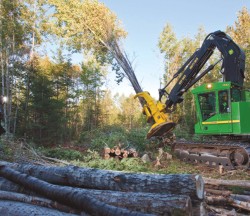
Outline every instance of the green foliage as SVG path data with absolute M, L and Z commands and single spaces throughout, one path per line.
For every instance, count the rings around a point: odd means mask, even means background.
M 51 149 L 46 149 L 40 150 L 45 156 L 49 157 L 56 158 L 64 160 L 82 160 L 83 158 L 83 154 L 78 151 L 70 149 L 58 148 L 53 148 Z
M 238 13 L 238 18 L 235 22 L 233 26 L 228 26 L 227 29 L 228 34 L 232 37 L 235 42 L 245 51 L 246 58 L 245 75 L 245 86 L 248 88 L 250 88 L 250 60 L 249 62 L 250 56 L 250 16 L 249 9 L 245 7 L 243 7 Z
M 146 139 L 146 135 L 149 130 L 149 127 L 143 127 L 145 128 L 141 128 L 133 129 L 131 130 L 126 133 L 127 137 L 127 139 L 128 143 L 132 146 L 138 151 L 142 152 L 146 150 L 147 146 L 151 144 L 151 141 L 150 141 Z
M 150 170 L 148 165 L 143 163 L 140 158 L 128 158 L 120 160 L 115 159 L 113 158 L 106 160 L 102 159 L 99 153 L 95 151 L 88 150 L 87 152 L 81 161 L 72 161 L 73 165 L 88 167 L 101 169 L 112 170 L 124 171 L 137 172 L 149 172 L 149 170 Z
M 1 160 L 12 161 L 14 156 L 14 152 L 11 144 L 10 146 L 8 142 L 3 142 L 1 139 L 0 144 L 0 154 Z
M 186 173 L 184 174 L 192 173 L 196 173 L 199 171 L 192 166 L 194 165 L 187 164 L 176 159 L 168 161 L 167 165 L 163 167 L 155 167 L 153 163 L 145 163 L 139 158 L 127 158 L 120 160 L 116 160 L 118 159 L 111 158 L 107 160 L 102 159 L 99 153 L 95 151 L 88 150 L 82 160 L 75 161 L 71 161 L 74 165 L 86 167 L 96 168 L 100 169 L 113 170 L 123 171 L 134 172 L 143 172 L 152 173 L 150 172 L 156 173 L 169 174 Z
M 78 143 L 87 143 L 87 139 L 92 144 L 88 146 L 91 150 L 101 151 L 105 146 L 107 146 L 111 148 L 118 145 L 121 145 L 121 147 L 132 147 L 141 152 L 145 151 L 148 145 L 152 142 L 146 139 L 146 135 L 149 129 L 149 127 L 137 128 L 129 130 L 127 130 L 123 127 L 118 125 L 113 125 L 111 126 L 107 126 L 103 128 L 94 131 L 88 132 L 82 132 L 81 137 L 81 138 Z
M 90 148 L 94 150 L 99 150 L 106 146 L 113 147 L 120 144 L 121 143 L 126 143 L 126 133 L 125 128 L 114 125 L 112 126 L 111 126 L 103 128 L 103 130 L 100 129 L 95 131 L 94 135 L 91 141 L 91 145 Z

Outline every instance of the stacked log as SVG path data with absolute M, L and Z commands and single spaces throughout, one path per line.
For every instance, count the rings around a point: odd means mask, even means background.
M 118 146 L 116 146 L 112 148 L 106 147 L 103 149 L 103 158 L 106 159 L 115 158 L 120 160 L 124 158 L 138 157 L 138 152 L 133 148 L 125 149 Z
M 12 206 L 17 203 L 20 209 L 20 202 L 25 202 L 24 208 L 29 208 L 31 204 L 39 205 L 43 210 L 49 207 L 54 211 L 58 211 L 67 215 L 77 214 L 98 215 L 192 215 L 192 209 L 193 201 L 200 201 L 203 199 L 204 185 L 201 176 L 188 174 L 176 175 L 143 174 L 133 173 L 128 173 L 70 166 L 62 167 L 50 166 L 42 166 L 27 164 L 2 163 L 0 167 L 0 198 L 5 200 L 5 211 L 8 206 Z M 7 194 L 1 191 L 9 191 Z M 4 204 L 0 200 L 0 206 Z M 2 215 L 1 208 L 0 209 L 0 215 Z
M 231 206 L 232 208 L 231 212 L 235 212 L 241 210 L 245 211 L 246 212 L 250 212 L 250 196 L 249 192 L 250 188 L 250 182 L 245 180 L 226 180 L 218 179 L 204 178 L 205 184 L 205 201 L 208 206 L 206 208 L 210 209 L 215 212 L 222 213 L 229 216 L 229 212 L 227 210 L 223 209 L 224 206 Z

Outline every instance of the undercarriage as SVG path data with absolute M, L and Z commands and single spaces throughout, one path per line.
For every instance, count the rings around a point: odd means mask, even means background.
M 175 141 L 173 146 L 173 150 L 177 157 L 186 162 L 197 163 L 201 163 L 216 167 L 217 166 L 222 165 L 226 170 L 239 169 L 247 169 L 249 166 L 250 160 L 249 156 L 250 152 L 250 143 L 242 141 L 229 141 L 225 142 L 217 141 L 202 142 L 194 141 L 196 142 L 190 141 Z

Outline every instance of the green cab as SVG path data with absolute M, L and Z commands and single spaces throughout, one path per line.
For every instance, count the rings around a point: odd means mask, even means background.
M 250 135 L 250 93 L 248 90 L 244 90 L 241 86 L 236 85 L 230 82 L 217 82 L 213 83 L 204 84 L 192 90 L 195 100 L 195 104 L 197 112 L 197 122 L 195 125 L 195 133 L 203 135 Z

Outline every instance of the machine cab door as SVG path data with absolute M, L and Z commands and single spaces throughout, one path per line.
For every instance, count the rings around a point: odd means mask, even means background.
M 198 110 L 199 116 L 199 121 L 200 125 L 199 127 L 201 131 L 195 131 L 198 133 L 204 133 L 204 134 L 212 132 L 218 131 L 218 125 L 216 124 L 217 120 L 216 109 L 216 93 L 214 92 L 210 92 L 206 93 L 198 94 L 198 106 L 199 112 Z
M 219 125 L 219 132 L 223 134 L 224 133 L 231 133 L 232 131 L 232 113 L 230 91 L 228 90 L 220 90 L 222 91 L 218 91 L 218 105 L 219 111 L 218 120 L 217 124 Z

